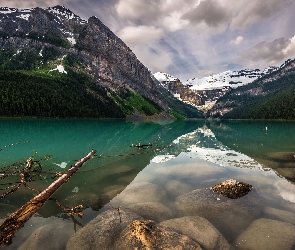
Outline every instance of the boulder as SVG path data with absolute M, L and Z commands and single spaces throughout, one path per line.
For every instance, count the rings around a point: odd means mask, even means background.
M 200 244 L 202 248 L 210 250 L 215 249 L 219 249 L 228 250 L 232 249 L 232 248 L 227 241 L 222 235 L 209 221 L 204 218 L 197 216 L 185 216 L 187 217 L 178 218 L 164 221 L 159 224 L 168 227 L 181 234 L 185 235 L 189 237 Z
M 126 226 L 135 220 L 139 220 L 144 219 L 138 215 L 128 211 L 120 210 L 120 214 L 116 209 L 111 209 L 99 215 L 76 233 L 69 240 L 67 244 L 66 249 L 71 250 L 81 250 L 79 249 L 88 250 L 106 250 L 113 249 L 113 245 L 114 241 L 118 238 L 122 230 L 126 228 Z
M 262 218 L 257 220 L 256 220 L 242 233 L 238 237 L 235 241 L 234 245 L 237 249 L 266 250 L 287 250 L 294 249 L 295 243 L 295 226 L 291 224 L 274 220 Z
M 209 220 L 224 236 L 229 242 L 231 242 L 256 219 L 262 214 L 262 199 L 254 188 L 249 194 L 238 199 L 231 199 L 218 194 L 214 192 L 209 188 L 206 189 L 198 189 L 184 195 L 178 197 L 175 202 L 176 211 L 180 217 L 185 216 L 200 216 Z
M 162 204 L 157 202 L 146 202 L 144 203 L 140 203 L 134 204 L 128 207 L 131 211 L 141 216 L 145 219 L 149 219 L 158 222 L 172 218 L 172 212 L 169 208 Z
M 178 233 L 166 227 L 161 225 L 157 225 L 154 221 L 148 220 L 136 220 L 129 224 L 121 233 L 117 240 L 113 249 L 118 250 L 143 249 L 159 250 L 162 249 L 175 249 L 200 250 L 202 249 L 199 244 L 188 237 Z
M 165 186 L 165 189 L 167 193 L 167 195 L 173 199 L 177 198 L 179 196 L 187 193 L 192 190 L 189 185 L 188 185 L 177 180 L 171 180 L 173 181 L 169 181 Z
M 162 189 L 158 186 L 154 184 L 147 182 L 141 182 L 139 183 L 133 183 L 129 185 L 118 195 L 110 202 L 110 205 L 116 207 L 120 206 L 124 207 L 128 206 L 132 204 L 146 202 L 160 202 L 165 201 L 167 200 L 167 196 L 165 190 Z
M 295 213 L 290 212 L 283 210 L 278 209 L 270 207 L 266 207 L 263 212 L 263 216 L 266 218 L 275 220 L 279 220 L 280 221 L 289 223 L 295 225 Z
M 59 250 L 65 249 L 67 241 L 74 232 L 72 224 L 65 224 L 59 223 L 61 224 L 52 224 L 43 226 L 37 229 L 18 249 L 19 250 L 35 249 L 42 250 Z
M 226 180 L 222 182 L 217 184 L 210 188 L 215 192 L 229 198 L 234 199 L 240 198 L 249 193 L 252 189 L 252 185 L 243 182 L 239 182 L 235 180 L 231 179 L 230 180 Z

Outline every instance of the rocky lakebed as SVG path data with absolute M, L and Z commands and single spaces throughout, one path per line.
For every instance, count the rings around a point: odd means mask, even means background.
M 193 162 L 184 164 L 174 158 L 167 168 L 166 163 L 152 164 L 141 172 L 123 191 L 113 197 L 99 212 L 98 216 L 74 232 L 69 229 L 69 225 L 60 223 L 45 225 L 39 228 L 20 246 L 19 250 L 30 249 L 54 249 L 66 249 L 70 250 L 81 249 L 121 249 L 222 249 L 282 249 L 295 249 L 295 204 L 285 199 L 277 199 L 282 189 L 274 191 L 271 187 L 275 182 L 286 187 L 286 183 L 273 173 L 263 171 L 260 176 L 248 169 L 241 169 L 242 172 L 212 164 L 202 160 L 198 160 L 198 167 L 193 167 Z M 227 177 L 237 177 L 232 179 Z M 92 194 L 88 194 L 90 198 Z

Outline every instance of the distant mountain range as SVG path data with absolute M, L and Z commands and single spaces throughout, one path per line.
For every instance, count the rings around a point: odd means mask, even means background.
M 226 119 L 295 119 L 295 59 L 293 60 L 287 60 L 281 67 L 269 74 L 265 75 L 246 85 L 233 89 L 217 100 L 217 101 L 213 107 L 208 113 L 208 117 L 216 117 Z
M 86 22 L 63 5 L 47 8 L 20 9 L 1 7 L 0 13 L 0 116 L 19 116 L 56 117 L 103 117 L 162 118 L 170 118 L 203 117 L 201 113 L 195 108 L 178 100 L 168 91 L 152 76 L 150 71 L 140 62 L 130 48 L 96 17 L 90 17 Z
M 199 109 L 207 113 L 205 117 L 212 117 L 237 119 L 295 119 L 295 93 L 293 88 L 295 85 L 294 64 L 294 60 L 288 60 L 279 67 L 271 66 L 262 71 L 258 69 L 247 69 L 239 71 L 226 71 L 215 75 L 211 75 L 200 79 L 196 78 L 189 79 L 186 83 L 181 83 L 180 87 L 172 91 L 173 94 L 182 93 L 180 96 L 182 100 L 196 106 Z M 170 86 L 179 79 L 166 73 L 158 72 L 153 75 L 162 83 L 162 85 L 170 91 Z M 183 89 L 194 92 L 195 97 L 199 102 L 188 101 L 183 93 Z

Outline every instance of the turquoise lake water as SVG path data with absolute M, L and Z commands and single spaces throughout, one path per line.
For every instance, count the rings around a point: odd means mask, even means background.
M 64 205 L 70 207 L 82 204 L 85 208 L 83 217 L 69 216 L 53 201 L 49 200 L 18 232 L 7 249 L 16 249 L 39 229 L 45 226 L 59 224 L 64 225 L 68 230 L 72 234 L 105 210 L 113 207 L 124 206 L 124 201 L 128 200 L 126 188 L 137 183 L 153 183 L 167 192 L 168 198 L 163 204 L 175 211 L 175 197 L 170 196 L 166 185 L 175 181 L 186 185 L 187 192 L 212 186 L 226 179 L 235 179 L 252 184 L 258 191 L 259 195 L 264 198 L 263 208 L 270 207 L 295 214 L 295 122 L 261 121 L 243 121 L 211 122 L 198 120 L 165 122 L 131 122 L 123 120 L 69 119 L 0 119 L 0 151 L 1 175 L 7 173 L 7 168 L 14 169 L 13 163 L 23 161 L 29 157 L 40 159 L 49 154 L 48 160 L 41 160 L 42 171 L 38 177 L 32 179 L 28 184 L 35 189 L 42 190 L 54 181 L 53 177 L 56 172 L 63 172 L 93 149 L 97 150 L 96 156 L 90 160 L 65 184 L 52 196 Z M 23 186 L 15 192 L 6 196 L 0 200 L 0 217 L 1 221 L 32 198 L 35 193 Z M 9 177 L 0 179 L 1 194 L 7 192 L 14 184 L 19 182 L 19 174 Z M 222 227 L 210 217 L 210 221 L 225 237 L 235 249 L 236 234 Z M 142 149 L 133 146 L 149 144 L 152 146 Z M 137 202 L 148 201 L 148 196 Z M 241 232 L 246 228 L 238 228 Z M 176 212 L 175 217 L 179 217 Z

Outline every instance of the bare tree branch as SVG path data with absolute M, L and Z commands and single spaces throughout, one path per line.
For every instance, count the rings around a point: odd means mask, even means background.
M 4 246 L 11 241 L 11 239 L 19 229 L 48 199 L 65 183 L 69 180 L 69 179 L 84 163 L 95 155 L 96 151 L 92 150 L 88 155 L 76 162 L 74 166 L 70 168 L 67 172 L 61 175 L 60 177 L 44 190 L 37 195 L 15 212 L 10 215 L 0 226 L 0 247 Z M 30 164 L 27 165 L 30 166 Z

